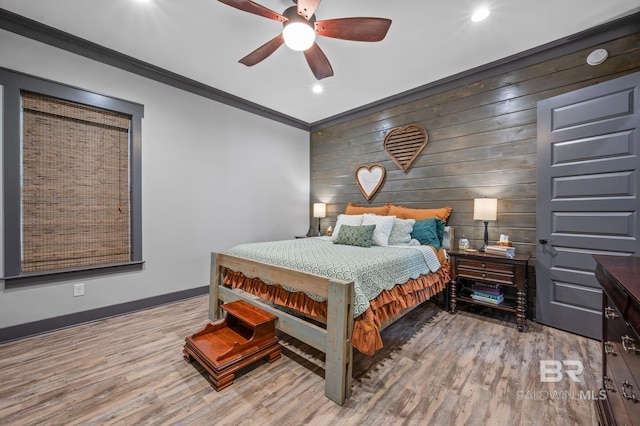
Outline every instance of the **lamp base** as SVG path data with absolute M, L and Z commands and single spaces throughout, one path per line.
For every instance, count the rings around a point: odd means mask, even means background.
M 484 252 L 488 244 L 488 221 L 484 221 L 485 228 L 484 231 L 484 242 L 483 246 L 479 249 L 480 252 Z

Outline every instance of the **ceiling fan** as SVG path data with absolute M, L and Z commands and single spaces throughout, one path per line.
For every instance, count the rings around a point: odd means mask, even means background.
M 252 66 L 264 60 L 282 45 L 286 44 L 293 49 L 302 51 L 316 79 L 320 80 L 333 75 L 333 70 L 327 58 L 315 41 L 316 34 L 320 36 L 356 41 L 374 42 L 383 40 L 387 33 L 392 21 L 384 18 L 357 17 L 332 19 L 317 21 L 314 13 L 321 0 L 293 0 L 297 5 L 288 8 L 280 14 L 250 0 L 218 0 L 223 3 L 243 11 L 278 21 L 283 23 L 283 32 L 243 58 L 239 62 L 247 66 Z

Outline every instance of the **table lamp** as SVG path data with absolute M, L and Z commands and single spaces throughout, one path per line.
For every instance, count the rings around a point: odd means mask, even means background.
M 479 220 L 484 221 L 485 228 L 484 231 L 484 244 L 479 250 L 483 252 L 488 244 L 488 222 L 497 220 L 497 198 L 475 198 L 474 201 L 474 209 L 473 220 Z
M 326 217 L 326 204 L 324 203 L 314 203 L 313 208 L 313 216 L 314 218 L 318 218 L 318 229 L 317 236 L 321 236 L 321 227 L 320 223 L 321 219 L 322 218 Z

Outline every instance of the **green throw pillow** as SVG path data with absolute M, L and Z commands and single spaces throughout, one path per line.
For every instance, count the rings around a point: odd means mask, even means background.
M 442 247 L 442 243 L 444 236 L 444 232 L 445 222 L 436 218 L 432 218 L 430 219 L 420 220 L 415 222 L 411 233 L 411 237 L 419 241 L 421 245 L 432 245 L 438 250 Z
M 334 242 L 336 244 L 349 245 L 363 247 L 370 247 L 372 244 L 372 238 L 376 225 L 372 225 L 352 226 L 343 224 L 340 228 L 338 235 Z

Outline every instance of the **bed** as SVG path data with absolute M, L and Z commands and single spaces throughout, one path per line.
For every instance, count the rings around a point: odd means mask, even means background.
M 437 217 L 417 220 L 392 214 L 389 209 L 383 214 L 347 210 L 344 215 L 338 215 L 334 236 L 243 244 L 233 247 L 224 253 L 211 253 L 211 279 L 210 316 L 213 321 L 220 316 L 219 304 L 242 299 L 278 316 L 277 329 L 325 353 L 325 395 L 341 406 L 351 392 L 352 347 L 366 354 L 372 354 L 383 346 L 379 331 L 407 310 L 418 305 L 444 290 L 449 282 L 449 266 L 442 248 L 442 235 L 436 231 L 444 226 L 444 220 Z M 425 222 L 437 225 L 430 238 L 435 240 L 407 240 L 406 230 L 409 223 L 415 230 Z M 358 239 L 344 243 L 344 235 L 367 233 L 372 229 L 370 239 L 379 243 L 361 246 Z M 393 231 L 402 222 L 401 244 Z M 376 238 L 372 238 L 377 228 Z

